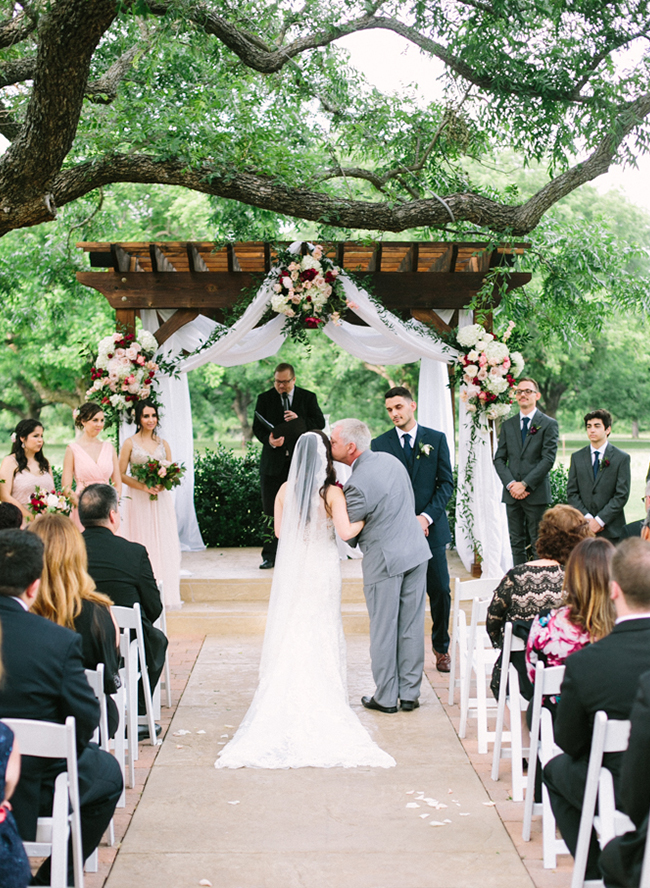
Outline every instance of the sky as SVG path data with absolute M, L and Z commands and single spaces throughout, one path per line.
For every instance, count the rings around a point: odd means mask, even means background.
M 443 70 L 443 64 L 426 56 L 416 47 L 398 35 L 388 32 L 370 31 L 350 35 L 338 42 L 351 53 L 351 60 L 355 67 L 362 71 L 370 83 L 383 91 L 398 90 L 412 83 L 417 83 L 420 93 L 429 100 L 439 99 L 442 94 L 440 80 Z M 650 157 L 639 158 L 638 169 L 616 167 L 598 178 L 591 183 L 601 194 L 618 187 L 629 200 L 650 212 Z

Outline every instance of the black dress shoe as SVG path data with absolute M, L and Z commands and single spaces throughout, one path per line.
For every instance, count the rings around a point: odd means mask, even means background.
M 399 710 L 397 706 L 389 707 L 385 707 L 377 703 L 373 697 L 363 696 L 361 699 L 362 705 L 367 709 L 379 711 L 385 713 L 395 713 Z
M 262 563 L 259 565 L 259 569 L 270 569 L 274 567 L 274 561 L 270 559 L 264 559 Z
M 149 731 L 149 727 L 146 725 L 140 725 L 138 728 L 138 741 L 140 742 L 149 739 L 150 736 Z M 162 731 L 161 725 L 157 724 L 155 726 L 156 736 L 160 735 Z
M 401 709 L 404 711 L 412 711 L 420 706 L 418 698 L 414 700 L 401 700 Z

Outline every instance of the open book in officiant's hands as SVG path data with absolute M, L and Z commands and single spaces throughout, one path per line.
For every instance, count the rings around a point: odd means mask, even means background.
M 275 439 L 283 437 L 285 446 L 293 446 L 297 440 L 307 429 L 305 420 L 299 417 L 295 419 L 284 422 L 274 425 L 257 411 L 255 411 L 255 415 L 269 430 Z

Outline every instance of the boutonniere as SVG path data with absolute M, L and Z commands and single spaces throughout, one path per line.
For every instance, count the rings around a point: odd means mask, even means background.
M 430 455 L 434 448 L 431 444 L 427 444 L 420 442 L 419 447 L 419 451 L 416 458 L 418 459 L 422 456 L 429 458 Z
M 540 426 L 538 425 L 532 425 L 529 430 L 529 435 L 534 435 L 540 430 Z
M 600 461 L 599 467 L 599 471 L 600 471 L 610 466 L 610 460 L 608 459 L 604 459 Z

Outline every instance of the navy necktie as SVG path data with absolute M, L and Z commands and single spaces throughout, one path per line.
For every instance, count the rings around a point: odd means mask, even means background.
M 598 451 L 594 452 L 593 471 L 594 481 L 597 478 L 599 469 L 600 455 Z
M 523 417 L 522 422 L 521 434 L 522 446 L 526 439 L 528 431 L 528 426 L 530 422 L 530 417 Z
M 410 469 L 412 467 L 413 457 L 413 450 L 411 442 L 411 437 L 408 433 L 403 436 L 403 447 L 405 459 L 408 466 Z

